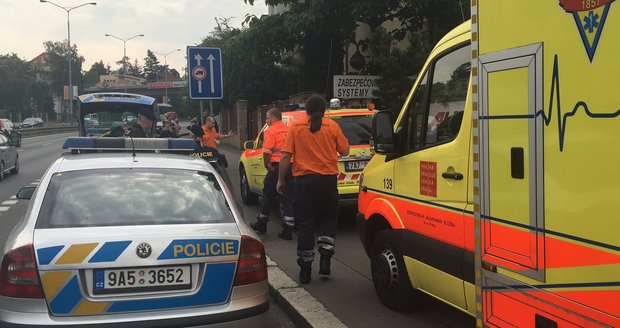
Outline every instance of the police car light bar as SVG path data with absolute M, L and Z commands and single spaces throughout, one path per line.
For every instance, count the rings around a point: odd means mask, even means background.
M 115 138 L 105 137 L 101 138 L 85 137 L 70 137 L 66 139 L 62 149 L 75 150 L 115 150 L 119 151 L 146 150 L 183 151 L 193 151 L 197 146 L 196 142 L 190 139 L 142 138 Z

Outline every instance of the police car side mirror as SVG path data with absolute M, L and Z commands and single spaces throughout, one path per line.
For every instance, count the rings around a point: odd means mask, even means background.
M 395 144 L 393 128 L 391 116 L 391 111 L 380 111 L 374 114 L 372 122 L 372 134 L 374 145 L 374 149 L 376 153 L 383 154 L 389 154 L 395 152 Z
M 24 187 L 20 189 L 16 195 L 17 200 L 18 199 L 22 199 L 27 200 L 31 199 L 36 189 L 36 187 L 28 186 L 29 187 Z
M 254 141 L 252 140 L 248 141 L 246 141 L 243 146 L 244 148 L 244 150 L 253 149 L 254 149 Z

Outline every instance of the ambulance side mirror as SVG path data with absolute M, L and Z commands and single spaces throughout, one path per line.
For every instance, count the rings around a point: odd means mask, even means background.
M 244 150 L 253 149 L 254 149 L 254 141 L 252 140 L 248 141 L 246 141 L 243 146 Z
M 392 120 L 390 111 L 380 111 L 374 114 L 372 122 L 372 134 L 374 145 L 374 149 L 376 153 L 383 154 L 387 154 L 395 152 L 395 143 Z

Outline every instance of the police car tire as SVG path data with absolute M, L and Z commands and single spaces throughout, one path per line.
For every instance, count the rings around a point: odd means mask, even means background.
M 250 190 L 250 188 L 246 172 L 243 166 L 240 169 L 240 191 L 243 203 L 246 205 L 258 205 L 258 196 Z
M 384 305 L 389 308 L 396 311 L 405 311 L 411 309 L 418 295 L 411 285 L 402 257 L 395 240 L 395 233 L 390 230 L 383 230 L 375 238 L 371 250 L 371 271 L 375 290 L 379 298 Z

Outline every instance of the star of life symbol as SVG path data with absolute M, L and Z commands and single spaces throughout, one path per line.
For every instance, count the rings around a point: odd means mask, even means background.
M 615 0 L 559 0 L 560 6 L 568 13 L 572 14 L 583 43 L 590 62 L 592 62 L 601 37 L 607 16 L 611 6 Z

